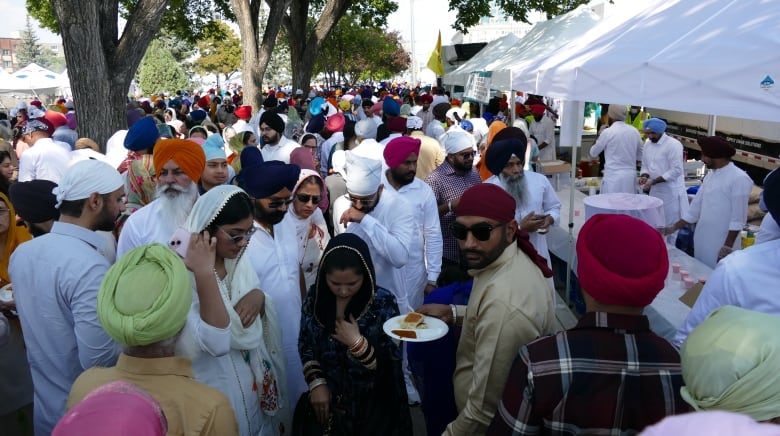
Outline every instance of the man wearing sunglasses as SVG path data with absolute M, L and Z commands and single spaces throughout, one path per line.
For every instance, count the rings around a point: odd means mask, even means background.
M 465 262 L 474 280 L 468 306 L 427 304 L 417 308 L 418 312 L 437 317 L 449 323 L 462 324 L 462 331 L 456 354 L 456 364 L 453 379 L 458 416 L 445 430 L 444 435 L 484 434 L 496 411 L 515 355 L 521 346 L 541 336 L 553 333 L 555 326 L 553 291 L 546 277 L 552 276 L 544 258 L 538 255 L 530 243 L 526 232 L 519 230 L 515 218 L 515 201 L 504 189 L 492 184 L 478 184 L 464 192 L 456 209 L 457 217 L 451 228 L 452 234 L 456 238 Z

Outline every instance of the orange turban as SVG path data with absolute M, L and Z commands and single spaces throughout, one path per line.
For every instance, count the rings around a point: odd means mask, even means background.
M 205 168 L 206 161 L 206 157 L 202 147 L 193 141 L 182 139 L 162 139 L 155 144 L 153 152 L 153 159 L 156 177 L 159 177 L 163 167 L 169 160 L 174 160 L 185 174 L 191 179 L 196 182 L 199 180 Z
M 485 157 L 490 146 L 491 145 L 496 134 L 507 127 L 506 123 L 499 121 L 493 121 L 490 125 L 487 138 L 485 151 L 484 149 L 483 154 L 483 158 L 478 162 L 477 167 L 478 172 L 482 181 L 484 181 L 493 175 L 487 167 Z

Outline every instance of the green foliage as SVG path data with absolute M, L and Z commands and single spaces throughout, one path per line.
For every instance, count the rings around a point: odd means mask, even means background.
M 17 64 L 22 67 L 34 62 L 38 63 L 41 53 L 41 47 L 30 20 L 29 14 L 26 19 L 25 29 L 21 33 L 21 42 L 16 53 L 17 60 Z
M 58 34 L 60 33 L 59 24 L 54 13 L 54 11 L 50 1 L 44 0 L 26 0 L 26 5 L 29 15 L 35 18 L 40 23 L 41 27 L 48 29 L 53 32 Z
M 149 46 L 139 68 L 138 79 L 139 86 L 144 94 L 154 94 L 165 91 L 170 92 L 181 89 L 187 89 L 189 84 L 187 76 L 182 68 L 175 60 L 170 50 L 166 48 L 162 42 L 158 40 L 153 40 Z
M 230 27 L 223 22 L 219 22 L 218 27 L 216 32 L 210 32 L 205 40 L 198 43 L 198 49 L 200 53 L 200 57 L 194 61 L 195 70 L 201 74 L 223 74 L 228 81 L 232 75 L 241 69 L 241 61 L 242 57 L 241 42 Z
M 36 61 L 37 64 L 54 72 L 59 73 L 63 72 L 66 68 L 66 62 L 64 56 L 59 56 L 54 53 L 49 47 L 42 46 L 38 57 Z
M 588 3 L 588 0 L 449 0 L 449 10 L 457 11 L 456 21 L 452 27 L 460 32 L 467 33 L 468 28 L 477 24 L 482 17 L 492 16 L 491 9 L 494 4 L 503 12 L 506 17 L 510 17 L 515 20 L 528 23 L 527 15 L 531 11 L 542 11 L 550 18 L 567 12 L 582 4 Z

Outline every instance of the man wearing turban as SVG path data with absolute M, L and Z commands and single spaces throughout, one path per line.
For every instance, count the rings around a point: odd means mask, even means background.
M 474 279 L 468 306 L 426 304 L 416 310 L 454 324 L 463 326 L 456 354 L 456 364 L 453 378 L 457 418 L 447 426 L 444 435 L 484 434 L 497 408 L 509 370 L 519 347 L 538 337 L 553 333 L 555 324 L 553 291 L 545 277 L 553 276 L 543 257 L 539 256 L 528 240 L 528 234 L 519 229 L 515 220 L 515 201 L 506 191 L 493 184 L 479 183 L 464 192 L 456 209 L 457 219 L 451 226 L 470 274 Z
M 731 305 L 780 316 L 780 303 L 769 290 L 777 288 L 778 273 L 777 266 L 780 262 L 780 238 L 754 244 L 749 250 L 737 250 L 719 262 L 712 274 L 708 279 L 700 295 L 674 339 L 675 344 L 680 345 L 692 330 L 698 326 L 711 312 L 722 306 Z M 764 182 L 763 198 L 769 212 L 768 217 L 773 220 L 776 226 L 780 226 L 780 171 L 776 170 L 767 176 Z
M 556 157 L 556 151 L 555 134 L 554 130 L 555 126 L 552 118 L 545 116 L 546 110 L 546 105 L 542 104 L 531 104 L 531 112 L 534 119 L 530 122 L 529 129 L 530 135 L 537 139 L 539 151 L 539 161 L 545 161 L 554 160 Z
M 680 394 L 682 379 L 679 353 L 670 343 L 650 330 L 649 322 L 643 311 L 663 288 L 669 265 L 665 241 L 657 231 L 638 219 L 622 214 L 597 214 L 586 222 L 579 234 L 576 248 L 578 259 L 577 272 L 586 306 L 586 313 L 573 328 L 529 343 L 522 347 L 506 381 L 503 397 L 487 435 L 508 435 L 517 429 L 533 429 L 540 434 L 554 433 L 555 429 L 566 428 L 571 434 L 628 434 L 635 433 L 667 416 L 687 410 Z M 581 395 L 592 391 L 598 386 L 594 395 Z
M 260 117 L 258 130 L 263 143 L 262 150 L 263 159 L 267 162 L 275 160 L 288 164 L 290 163 L 290 155 L 293 149 L 299 146 L 296 142 L 289 139 L 283 135 L 285 128 L 285 123 L 279 115 L 274 111 L 266 110 Z
M 407 118 L 406 127 L 406 134 L 421 141 L 420 152 L 418 156 L 417 169 L 416 177 L 424 181 L 427 176 L 435 169 L 443 163 L 445 155 L 442 147 L 436 139 L 426 136 L 423 132 L 423 119 L 417 116 L 411 116 Z
M 190 359 L 176 356 L 176 342 L 185 323 L 192 301 L 192 286 L 189 274 L 183 262 L 175 252 L 159 244 L 149 244 L 131 250 L 109 269 L 97 295 L 97 314 L 100 324 L 112 339 L 124 347 L 114 367 L 94 367 L 82 373 L 73 385 L 65 408 L 69 410 L 95 389 L 108 383 L 119 380 L 131 382 L 146 391 L 160 403 L 167 419 L 169 434 L 238 435 L 237 421 L 229 400 L 217 390 L 195 381 Z M 189 419 L 193 415 L 202 419 Z
M 610 104 L 608 110 L 609 126 L 601 131 L 595 143 L 589 152 L 592 158 L 598 158 L 603 151 L 605 159 L 604 173 L 600 190 L 601 194 L 614 193 L 622 193 L 635 194 L 637 190 L 636 171 L 637 165 L 642 159 L 642 141 L 639 132 L 632 126 L 624 122 L 627 113 L 626 106 L 621 104 Z
M 19 182 L 12 184 L 9 190 L 9 197 L 18 215 L 26 224 L 32 236 L 37 237 L 48 233 L 51 229 L 54 223 L 60 217 L 60 212 L 56 207 L 57 200 L 52 191 L 57 187 L 57 184 L 48 180 L 34 180 L 27 182 Z
M 117 217 L 124 209 L 124 181 L 117 171 L 108 164 L 95 160 L 84 160 L 76 163 L 68 169 L 54 190 L 60 217 L 53 225 L 51 232 L 20 245 L 12 255 L 8 269 L 14 288 L 14 297 L 24 333 L 35 392 L 34 399 L 34 427 L 37 434 L 49 434 L 64 411 L 68 391 L 79 374 L 89 367 L 114 365 L 117 353 L 116 345 L 97 322 L 96 303 L 99 287 L 110 265 L 105 255 L 108 248 L 105 240 L 96 230 L 112 231 Z
M 714 269 L 719 261 L 733 250 L 741 248 L 741 240 L 737 237 L 746 223 L 749 196 L 753 186 L 752 179 L 742 170 L 732 163 L 731 158 L 735 153 L 735 147 L 722 137 L 710 136 L 697 139 L 702 151 L 702 160 L 710 171 L 704 179 L 687 212 L 683 213 L 679 220 L 665 229 L 665 234 L 670 234 L 689 224 L 696 223 L 694 235 L 694 256 L 708 266 Z
M 203 148 L 193 141 L 181 139 L 162 139 L 154 146 L 153 161 L 157 184 L 155 189 L 156 199 L 138 210 L 127 219 L 119 236 L 117 251 L 118 257 L 135 247 L 156 242 L 166 245 L 178 227 L 182 226 L 199 195 L 197 183 L 205 170 L 206 158 Z
M 20 140 L 31 147 L 24 152 L 19 159 L 18 181 L 23 182 L 38 179 L 48 180 L 58 183 L 68 167 L 71 148 L 67 143 L 53 140 L 51 136 L 54 130 L 52 124 L 44 117 L 44 113 L 34 108 L 30 110 L 30 117 L 22 128 Z

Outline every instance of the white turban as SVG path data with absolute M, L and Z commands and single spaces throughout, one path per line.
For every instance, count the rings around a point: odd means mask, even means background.
M 360 121 L 356 123 L 355 128 L 355 132 L 356 136 L 365 139 L 372 138 L 376 138 L 377 130 L 377 125 L 373 120 L 369 119 L 365 119 Z
M 382 166 L 382 161 L 360 156 L 350 151 L 346 151 L 346 184 L 347 190 L 350 194 L 358 196 L 367 196 L 372 195 L 377 192 L 381 180 Z
M 423 122 L 422 118 L 415 116 L 409 116 L 407 119 L 407 128 L 410 129 L 422 129 L 423 123 Z
M 446 118 L 456 122 L 459 124 L 461 121 L 465 119 L 465 110 L 459 107 L 454 107 L 449 109 L 446 113 Z
M 56 196 L 57 202 L 56 206 L 58 209 L 63 201 L 73 201 L 88 198 L 92 193 L 105 194 L 109 194 L 124 186 L 124 182 L 117 170 L 107 163 L 92 159 L 88 159 L 77 162 L 73 165 L 65 172 L 60 181 L 58 186 L 51 191 Z
M 338 173 L 343 176 L 346 172 L 345 173 L 346 159 L 346 155 L 344 150 L 335 150 L 332 155 L 331 160 L 332 166 L 334 173 Z
M 473 149 L 473 138 L 469 133 L 462 130 L 450 130 L 440 137 L 440 141 L 443 145 L 447 154 L 455 154 L 466 149 Z

